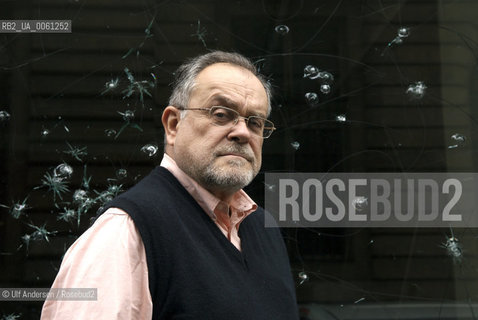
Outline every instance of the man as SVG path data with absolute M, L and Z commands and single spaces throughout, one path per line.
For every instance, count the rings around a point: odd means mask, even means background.
M 216 51 L 195 58 L 181 66 L 176 73 L 176 79 L 168 107 L 163 112 L 162 121 L 165 131 L 165 154 L 160 166 L 135 186 L 109 203 L 108 208 L 86 232 L 74 243 L 65 256 L 53 287 L 60 288 L 98 288 L 98 301 L 46 301 L 41 316 L 45 319 L 298 319 L 294 288 L 284 244 L 278 229 L 264 227 L 264 211 L 255 204 L 242 189 L 251 182 L 261 168 L 261 151 L 264 138 L 268 138 L 275 128 L 267 118 L 270 112 L 270 87 L 251 62 L 239 54 Z

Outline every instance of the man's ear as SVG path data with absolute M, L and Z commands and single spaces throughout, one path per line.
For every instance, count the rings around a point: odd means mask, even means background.
M 167 106 L 163 112 L 162 117 L 162 122 L 165 132 L 167 146 L 174 146 L 176 136 L 180 119 L 180 110 L 173 106 Z

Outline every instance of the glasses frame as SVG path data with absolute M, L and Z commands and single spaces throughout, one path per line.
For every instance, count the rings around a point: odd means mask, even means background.
M 239 119 L 244 119 L 246 125 L 251 133 L 256 136 L 266 139 L 270 137 L 277 128 L 275 127 L 273 122 L 265 118 L 258 116 L 253 116 L 245 117 L 240 115 L 238 111 L 227 107 L 221 106 L 213 106 L 209 108 L 189 108 L 177 107 L 177 109 L 181 110 L 204 111 L 208 111 L 209 118 L 212 118 L 212 110 L 219 108 L 227 110 L 232 112 L 237 115 L 232 122 L 231 128 L 235 126 L 239 121 Z M 248 124 L 250 118 L 258 118 L 264 120 L 264 129 L 267 128 L 271 131 L 267 136 L 263 135 L 259 135 L 255 133 L 249 129 Z M 219 126 L 223 126 L 214 122 L 213 120 L 213 124 Z M 265 125 L 270 123 L 271 127 Z

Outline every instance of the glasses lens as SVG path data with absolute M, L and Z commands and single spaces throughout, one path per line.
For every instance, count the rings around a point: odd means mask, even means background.
M 274 128 L 274 124 L 270 121 L 265 119 L 264 127 L 262 136 L 265 138 L 268 138 L 272 134 L 275 129 Z
M 247 121 L 247 123 L 249 130 L 251 130 L 254 134 L 262 136 L 263 134 L 264 126 L 266 119 L 259 117 L 254 116 L 250 116 Z
M 209 109 L 209 115 L 213 123 L 218 126 L 235 125 L 237 121 L 240 116 L 238 112 L 232 109 L 226 107 L 220 106 L 214 106 Z M 274 130 L 274 126 L 272 122 L 264 118 L 256 116 L 252 116 L 245 118 L 247 126 L 252 133 L 258 136 L 262 137 L 267 138 L 271 135 Z
M 217 106 L 215 106 L 210 109 L 210 116 L 214 123 L 217 125 L 223 126 L 232 123 L 238 117 L 238 113 L 231 109 L 223 107 Z

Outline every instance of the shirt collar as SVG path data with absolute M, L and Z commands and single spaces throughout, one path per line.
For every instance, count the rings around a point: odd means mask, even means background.
M 165 153 L 160 165 L 170 171 L 180 183 L 191 195 L 198 203 L 205 212 L 215 221 L 217 220 L 216 212 L 226 212 L 230 210 L 238 212 L 242 217 L 241 221 L 247 216 L 257 209 L 257 205 L 242 189 L 236 192 L 232 197 L 229 203 L 227 203 L 219 199 L 203 187 L 179 168 L 174 160 Z

